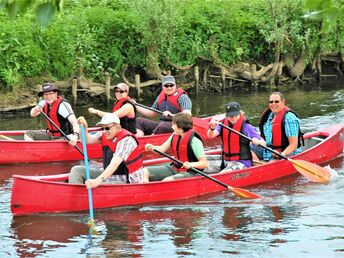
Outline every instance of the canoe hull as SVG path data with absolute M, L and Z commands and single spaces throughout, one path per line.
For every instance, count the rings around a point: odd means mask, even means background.
M 69 174 L 63 174 L 54 176 L 23 176 L 15 175 L 11 201 L 11 210 L 15 216 L 36 213 L 66 212 L 88 210 L 88 198 L 87 191 L 84 185 L 70 184 L 64 183 Z M 225 190 L 222 186 L 211 181 L 203 177 L 198 176 L 191 178 L 184 179 L 168 182 L 155 182 L 143 184 L 115 185 L 102 185 L 92 190 L 93 198 L 93 204 L 95 209 L 122 206 L 140 205 L 144 203 L 154 203 L 164 201 L 173 201 L 197 196 L 218 191 Z M 281 160 L 250 168 L 222 174 L 211 175 L 215 178 L 233 187 L 244 187 L 262 183 L 297 173 L 291 163 L 285 160 Z M 327 137 L 325 140 L 298 155 L 294 156 L 293 159 L 301 159 L 317 164 L 321 164 L 333 159 L 342 154 L 343 146 L 343 137 L 344 129 L 340 125 L 312 133 L 306 135 L 306 138 L 319 137 Z M 157 163 L 159 161 L 151 160 L 144 165 L 149 165 Z
M 82 160 L 83 156 L 72 146 L 64 140 L 48 141 L 32 141 L 16 140 L 12 141 L 9 139 L 17 139 L 19 138 L 23 139 L 24 131 L 0 131 L 0 142 L 0 164 L 23 163 L 33 163 L 50 162 L 69 161 Z M 144 151 L 144 147 L 147 142 L 156 145 L 160 145 L 167 140 L 170 135 L 169 133 L 163 134 L 139 137 L 139 140 L 142 151 Z M 194 128 L 205 140 L 208 127 L 209 118 L 199 119 L 201 118 L 194 118 L 195 121 Z M 87 144 L 88 156 L 91 159 L 96 159 L 101 158 L 102 155 L 101 144 Z M 77 145 L 82 151 L 82 145 L 80 141 Z M 96 128 L 92 129 L 96 131 Z

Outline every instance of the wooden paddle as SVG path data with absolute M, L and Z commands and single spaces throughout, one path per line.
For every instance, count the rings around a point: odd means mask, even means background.
M 193 167 L 190 167 L 190 169 L 194 172 L 203 176 L 211 180 L 216 183 L 217 183 L 233 192 L 237 196 L 249 199 L 253 199 L 260 198 L 262 197 L 258 195 L 248 191 L 241 188 L 236 188 L 228 185 L 212 177 Z M 156 149 L 153 149 L 155 152 L 172 160 L 173 161 L 182 165 L 183 163 L 182 161 L 178 160 L 171 156 L 167 154 Z
M 0 138 L 2 138 L 9 141 L 15 141 L 15 139 L 9 137 L 4 135 L 0 135 Z
M 85 130 L 83 125 L 80 125 L 80 129 L 82 138 L 82 144 L 84 152 L 84 160 L 86 172 L 86 179 L 89 180 L 90 178 L 89 166 L 88 161 L 87 150 L 86 139 Z M 91 229 L 94 231 L 95 229 L 94 217 L 93 212 L 93 206 L 92 189 L 87 189 L 88 191 L 89 209 L 89 219 L 88 223 Z
M 39 112 L 48 120 L 49 120 L 50 123 L 53 124 L 54 127 L 65 137 L 68 142 L 70 141 L 70 139 L 66 134 L 66 133 L 61 130 L 51 119 L 47 114 L 44 113 L 46 112 L 41 111 L 43 112 Z M 77 146 L 75 146 L 77 145 L 73 146 L 80 154 L 84 156 L 84 154 L 81 149 Z
M 308 180 L 312 182 L 327 183 L 330 181 L 330 172 L 326 169 L 313 163 L 302 160 L 294 160 L 266 146 L 262 145 L 257 145 L 269 151 L 282 158 L 287 160 L 292 163 L 295 169 L 300 173 L 305 176 Z M 237 131 L 236 130 L 221 123 L 217 123 L 221 126 L 229 130 L 250 141 L 252 141 L 252 139 L 245 135 Z
M 193 126 L 195 127 L 202 128 L 208 128 L 209 122 L 207 119 L 204 119 L 196 117 L 192 117 L 193 122 Z M 139 103 L 135 103 L 135 105 L 136 105 L 143 108 L 150 110 L 157 113 L 161 115 L 163 114 L 163 112 L 157 109 L 152 108 L 145 105 Z M 197 132 L 197 129 L 196 130 Z

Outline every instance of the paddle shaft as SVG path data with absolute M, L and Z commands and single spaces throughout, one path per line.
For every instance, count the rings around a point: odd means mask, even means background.
M 197 169 L 193 167 L 190 167 L 190 169 L 196 173 L 201 175 L 215 182 L 228 189 L 232 189 L 232 187 L 210 176 Z M 172 160 L 177 163 L 182 164 L 183 164 L 183 162 L 167 154 L 156 149 L 152 149 L 156 152 Z
M 53 124 L 54 127 L 59 130 L 60 133 L 65 137 L 67 141 L 70 141 L 70 138 L 55 124 L 47 114 L 46 115 L 44 111 L 42 111 L 41 114 L 43 114 L 44 117 L 49 120 L 50 123 Z M 77 145 L 73 146 L 80 154 L 84 156 L 84 154 L 81 149 L 77 146 L 75 146 Z
M 135 103 L 135 105 L 149 110 L 153 111 L 162 115 L 164 113 L 162 111 L 155 109 L 139 103 Z
M 245 135 L 237 131 L 236 130 L 221 123 L 217 123 L 222 127 L 223 127 L 244 138 L 252 142 L 252 139 Z M 278 152 L 266 146 L 259 144 L 257 145 L 267 150 L 284 159 L 288 160 L 290 159 L 286 156 L 285 156 Z
M 84 158 L 86 174 L 86 179 L 88 180 L 90 179 L 90 175 L 89 168 L 87 150 L 86 141 L 85 130 L 83 125 L 80 125 L 81 134 L 82 138 L 82 144 L 84 152 Z M 92 190 L 90 189 L 88 189 L 89 210 L 90 214 L 90 218 L 93 222 L 94 219 L 93 210 L 93 205 Z

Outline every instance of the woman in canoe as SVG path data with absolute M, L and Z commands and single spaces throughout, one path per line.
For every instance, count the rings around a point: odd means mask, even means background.
M 155 149 L 162 152 L 166 152 L 170 149 L 172 149 L 175 158 L 177 158 L 184 163 L 181 167 L 179 164 L 173 163 L 169 165 L 156 166 L 152 166 L 144 168 L 145 182 L 154 181 L 169 181 L 186 177 L 194 176 L 194 174 L 190 172 L 190 167 L 193 167 L 202 170 L 208 166 L 208 163 L 205 155 L 203 143 L 201 138 L 197 133 L 192 130 L 193 123 L 191 114 L 182 112 L 173 116 L 172 125 L 173 133 L 161 146 L 155 146 L 151 144 L 146 144 L 144 148 L 148 151 L 152 151 Z
M 135 135 L 120 127 L 120 119 L 114 113 L 108 113 L 103 116 L 101 120 L 97 125 L 101 127 L 101 131 L 94 134 L 90 134 L 86 133 L 86 140 L 87 144 L 102 144 L 103 152 L 103 167 L 94 167 L 90 168 L 90 179 L 86 181 L 86 168 L 82 165 L 73 166 L 69 175 L 69 183 L 86 184 L 87 188 L 93 188 L 98 186 L 102 183 L 113 183 L 117 182 L 122 183 L 143 183 L 142 153 Z M 84 126 L 87 133 L 87 121 L 82 117 L 78 118 L 78 122 Z
M 205 171 L 209 173 L 215 173 L 222 170 L 224 171 L 241 169 L 252 166 L 252 154 L 250 148 L 250 141 L 221 126 L 217 120 L 212 119 L 209 124 L 209 128 L 207 134 L 208 138 L 211 139 L 220 136 L 222 140 L 222 155 L 211 155 L 207 156 L 209 166 Z M 255 127 L 253 127 L 245 117 L 242 112 L 239 103 L 235 102 L 229 102 L 226 107 L 226 118 L 221 122 L 226 126 L 231 128 L 251 138 L 254 145 L 266 145 L 265 141 L 260 135 Z
M 114 104 L 112 111 L 115 114 L 120 118 L 121 127 L 125 129 L 134 134 L 136 134 L 136 107 L 129 96 L 129 86 L 124 83 L 120 83 L 115 86 L 114 90 L 116 98 L 116 102 Z M 88 109 L 89 113 L 94 114 L 102 118 L 107 112 L 92 108 Z
M 142 136 L 146 135 L 168 133 L 172 132 L 171 125 L 172 118 L 174 114 L 181 112 L 187 113 L 191 115 L 192 103 L 190 99 L 185 91 L 177 87 L 175 79 L 173 76 L 169 75 L 162 78 L 162 90 L 159 95 L 155 100 L 151 108 L 159 110 L 164 113 L 160 117 L 160 121 L 157 121 L 141 117 L 137 118 L 137 136 Z M 154 117 L 158 115 L 158 113 L 139 106 L 137 106 L 137 111 L 143 115 L 149 117 Z

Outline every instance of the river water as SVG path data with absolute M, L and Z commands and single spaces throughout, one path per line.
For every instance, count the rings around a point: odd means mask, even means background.
M 66 213 L 68 214 L 12 217 L 9 206 L 13 174 L 38 175 L 67 172 L 76 162 L 41 164 L 0 165 L 0 257 L 230 257 L 344 257 L 344 221 L 343 217 L 344 203 L 343 193 L 344 179 L 344 161 L 342 156 L 329 163 L 335 175 L 332 181 L 327 185 L 312 184 L 299 174 L 249 188 L 249 190 L 266 198 L 256 200 L 246 200 L 235 197 L 228 190 L 196 198 L 170 203 L 110 209 L 95 212 L 97 235 L 90 236 L 87 225 L 88 213 Z M 344 86 L 342 81 L 299 89 L 282 90 L 290 107 L 300 114 L 302 129 L 306 132 L 339 123 L 344 124 Z M 256 125 L 260 111 L 266 107 L 270 90 L 247 91 L 243 89 L 222 94 L 204 94 L 192 97 L 194 115 L 204 116 L 223 112 L 226 103 L 230 101 L 238 101 L 252 123 Z M 0 130 L 29 129 L 44 127 L 41 119 L 15 118 L 0 120 Z M 86 114 L 87 107 L 77 107 L 75 113 L 85 115 L 91 124 L 98 121 Z M 149 100 L 142 103 L 148 104 Z

